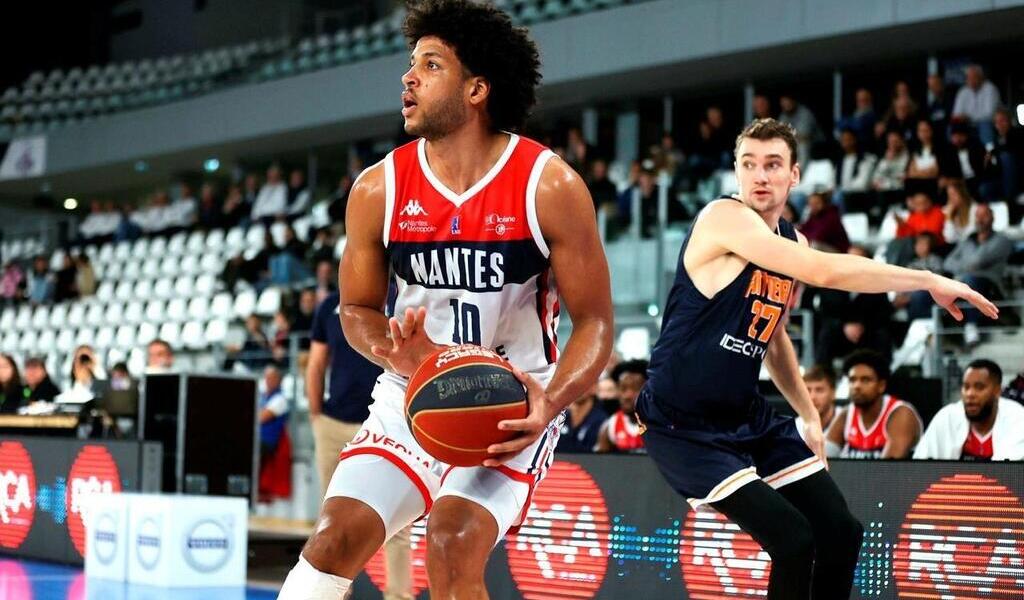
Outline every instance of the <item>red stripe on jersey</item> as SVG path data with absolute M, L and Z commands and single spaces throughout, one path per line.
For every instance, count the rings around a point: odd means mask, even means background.
M 855 405 L 851 404 L 851 416 L 848 420 L 844 434 L 846 445 L 853 450 L 882 452 L 888 441 L 887 424 L 889 418 L 894 410 L 905 403 L 889 395 L 884 395 L 883 400 L 883 406 L 877 418 L 870 428 L 864 429 L 862 411 Z

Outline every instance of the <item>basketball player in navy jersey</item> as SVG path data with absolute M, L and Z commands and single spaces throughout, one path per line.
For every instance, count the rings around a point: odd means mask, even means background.
M 772 558 L 768 595 L 771 599 L 848 598 L 863 532 L 826 469 L 821 421 L 802 381 L 792 343 L 783 330 L 785 310 L 796 280 L 815 286 L 867 293 L 924 289 L 959 320 L 963 315 L 954 302 L 963 298 L 992 318 L 998 311 L 988 300 L 964 284 L 924 271 L 909 270 L 850 255 L 822 253 L 809 248 L 806 239 L 781 217 L 790 190 L 799 182 L 800 170 L 795 161 L 797 146 L 793 128 L 772 119 L 756 119 L 738 135 L 734 157 L 740 195 L 714 200 L 701 211 L 682 247 L 676 277 L 665 308 L 662 332 L 652 352 L 648 382 L 638 400 L 638 415 L 646 425 L 645 445 L 670 485 L 695 507 L 708 504 L 727 516 L 759 542 Z M 778 416 L 757 392 L 757 379 L 763 361 L 776 385 L 805 423 L 802 440 L 792 419 Z
M 494 7 L 465 0 L 429 0 L 410 7 L 404 30 L 412 48 L 409 70 L 402 76 L 405 131 L 419 139 L 394 150 L 360 176 L 352 188 L 347 210 L 348 240 L 340 269 L 341 317 L 344 333 L 353 348 L 385 368 L 373 391 L 374 402 L 360 432 L 342 452 L 313 533 L 281 591 L 280 598 L 339 598 L 387 538 L 428 512 L 427 565 L 432 598 L 487 599 L 483 572 L 492 547 L 526 516 L 532 490 L 545 473 L 560 431 L 562 410 L 594 384 L 610 353 L 613 326 L 609 276 L 588 190 L 574 170 L 541 145 L 511 132 L 521 127 L 534 101 L 540 65 L 535 44 Z M 409 375 L 438 347 L 454 343 L 475 343 L 505 354 L 528 391 L 528 418 L 501 422 L 498 427 L 521 433 L 515 440 L 488 448 L 493 456 L 480 467 L 449 467 L 428 456 L 414 440 L 404 416 L 404 395 Z M 559 292 L 572 316 L 573 331 L 560 358 L 556 338 Z

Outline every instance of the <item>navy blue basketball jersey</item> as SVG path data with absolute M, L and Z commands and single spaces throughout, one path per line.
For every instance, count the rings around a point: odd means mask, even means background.
M 756 386 L 762 362 L 773 333 L 782 321 L 794 283 L 792 278 L 769 270 L 750 262 L 735 279 L 711 298 L 705 297 L 694 284 L 685 267 L 683 257 L 694 232 L 691 228 L 680 251 L 676 275 L 665 309 L 661 334 L 652 352 L 647 386 L 658 404 L 683 414 L 742 419 L 758 395 Z M 792 224 L 780 218 L 777 234 L 796 242 L 798 236 Z

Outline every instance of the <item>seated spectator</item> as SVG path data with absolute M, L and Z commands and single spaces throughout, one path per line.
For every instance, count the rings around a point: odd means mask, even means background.
M 280 310 L 274 315 L 273 322 L 273 339 L 271 349 L 272 355 L 276 364 L 282 368 L 287 368 L 291 357 L 290 352 L 290 337 L 292 329 L 288 314 L 284 310 Z
M 89 345 L 81 345 L 74 351 L 70 374 L 71 388 L 64 392 L 57 400 L 68 402 L 81 402 L 102 397 L 108 388 L 108 383 L 104 378 L 105 374 L 102 365 L 96 358 L 94 350 Z
M 63 257 L 62 267 L 55 273 L 54 296 L 54 302 L 61 302 L 77 298 L 79 294 L 76 286 L 77 278 L 77 269 L 70 254 L 65 253 Z
M 861 351 L 850 355 L 844 362 L 843 370 L 849 382 L 850 405 L 840 411 L 826 435 L 826 448 L 828 455 L 846 458 L 877 459 L 905 459 L 909 457 L 922 432 L 923 424 L 915 408 L 909 404 L 885 393 L 889 372 L 889 360 L 877 352 Z
M 132 241 L 139 238 L 142 234 L 142 229 L 139 225 L 136 216 L 136 209 L 129 205 L 122 205 L 118 215 L 118 221 L 114 236 L 114 242 Z
M 49 271 L 47 258 L 43 256 L 36 256 L 33 261 L 33 267 L 27 281 L 27 297 L 30 303 L 37 305 L 48 303 L 53 300 L 54 292 L 54 279 Z
M 701 121 L 698 126 L 698 137 L 688 160 L 688 169 L 694 179 L 698 181 L 704 180 L 711 176 L 717 171 L 725 167 L 725 155 L 721 147 L 721 142 L 715 137 L 716 131 L 708 121 Z
M 875 169 L 877 158 L 873 153 L 862 151 L 858 144 L 856 135 L 852 129 L 846 128 L 840 134 L 841 157 L 836 161 L 835 170 L 838 175 L 837 203 L 843 207 L 845 212 L 867 212 L 870 205 L 871 197 L 869 193 L 872 175 Z
M 1013 242 L 1004 235 L 993 230 L 993 210 L 986 204 L 976 204 L 975 210 L 976 231 L 958 244 L 944 261 L 944 269 L 957 279 L 967 284 L 987 297 L 998 299 L 1002 297 L 1000 283 L 1009 258 L 1013 251 Z M 981 340 L 977 324 L 981 316 L 975 308 L 964 309 L 965 322 L 964 331 L 965 342 L 972 346 Z
M 845 126 L 854 132 L 857 138 L 859 147 L 866 151 L 872 151 L 880 146 L 875 135 L 875 125 L 878 120 L 874 107 L 872 93 L 864 88 L 858 88 L 855 93 L 855 109 L 853 114 L 844 119 Z
M 151 341 L 147 346 L 147 361 L 145 371 L 148 374 L 158 374 L 169 373 L 174 370 L 174 352 L 172 347 L 167 341 L 158 338 Z
M 590 175 L 587 180 L 587 186 L 592 198 L 596 212 L 604 211 L 610 216 L 614 217 L 617 209 L 617 190 L 615 185 L 608 177 L 608 165 L 606 160 L 602 158 L 596 158 L 591 165 Z
M 82 244 L 89 243 L 101 243 L 112 240 L 119 221 L 119 214 L 114 210 L 113 203 L 109 203 L 105 206 L 98 201 L 91 201 L 90 212 L 79 226 L 78 233 L 79 240 Z
M 1021 192 L 1019 177 L 1024 165 L 1024 130 L 1012 127 L 1010 114 L 1004 107 L 996 110 L 993 118 L 994 132 L 994 142 L 989 146 L 984 159 L 985 181 L 982 185 L 981 197 L 989 201 L 1001 199 L 1007 201 L 1012 209 L 1011 222 L 1016 222 L 1020 217 L 1021 205 L 1016 201 Z
M 772 110 L 771 102 L 767 96 L 763 94 L 757 94 L 753 97 L 752 104 L 753 119 L 760 119 L 771 118 L 774 116 Z
M 322 261 L 333 261 L 337 242 L 331 227 L 323 227 L 315 230 L 313 241 L 309 246 L 306 254 L 305 261 L 307 265 L 311 265 L 313 268 Z
M 576 127 L 571 127 L 567 132 L 565 155 L 566 162 L 576 170 L 581 175 L 586 173 L 589 160 L 592 158 L 592 148 L 586 141 L 580 128 Z
M 617 383 L 620 407 L 602 426 L 598 436 L 597 452 L 642 452 L 644 445 L 641 426 L 635 412 L 636 400 L 647 379 L 647 370 L 648 364 L 646 360 L 631 360 L 619 364 L 613 371 L 613 377 Z
M 344 233 L 344 224 L 346 213 L 349 194 L 353 183 L 353 176 L 347 173 L 339 179 L 338 186 L 328 199 L 327 213 L 331 223 L 339 226 L 341 233 Z
M 231 370 L 237 362 L 241 364 L 250 371 L 257 371 L 273 363 L 271 345 L 262 328 L 262 323 L 260 317 L 254 314 L 245 319 L 246 338 L 241 346 L 231 345 L 227 346 L 227 357 L 225 361 L 225 370 Z
M 4 265 L 2 278 L 0 276 L 0 300 L 7 305 L 12 305 L 22 300 L 25 296 L 26 282 L 25 274 L 21 268 L 16 262 L 9 260 Z
M 261 188 L 258 176 L 254 173 L 250 173 L 246 175 L 243 183 L 242 194 L 243 203 L 250 207 L 250 209 L 254 206 L 259 195 Z
M 313 321 L 317 306 L 315 290 L 309 288 L 301 291 L 298 303 L 298 309 L 291 321 L 291 330 L 296 333 L 301 335 L 299 342 L 299 348 L 302 350 L 308 350 L 310 346 L 310 332 L 313 326 Z
M 640 217 L 639 230 L 640 236 L 645 238 L 653 236 L 658 225 L 658 207 L 660 187 L 657 183 L 656 174 L 651 169 L 643 168 L 639 173 L 635 184 L 625 190 L 619 195 L 618 206 L 618 221 L 624 229 L 628 229 L 632 223 L 632 207 L 634 199 L 634 193 L 638 191 L 638 197 Z M 667 222 L 675 222 L 685 218 L 685 210 L 681 204 L 670 197 L 668 199 Z
M 8 354 L 0 354 L 0 413 L 15 413 L 23 405 L 25 398 L 25 387 L 20 376 L 17 365 L 13 357 Z
M 307 248 L 296 236 L 294 229 L 288 224 L 284 230 L 284 245 L 277 250 L 269 259 L 270 281 L 272 285 L 288 286 L 296 282 L 308 280 L 311 275 L 304 262 Z
M 899 203 L 905 197 L 904 192 L 905 179 L 910 157 L 903 139 L 898 132 L 889 132 L 886 136 L 886 149 L 882 157 L 877 163 L 871 178 L 871 188 L 878 193 L 878 200 L 873 204 L 869 204 L 867 212 L 871 221 L 877 225 L 880 221 L 886 207 Z M 854 212 L 852 208 L 845 212 Z
M 713 155 L 718 157 L 718 168 L 728 169 L 732 168 L 733 156 L 734 138 L 725 126 L 724 116 L 720 106 L 709 106 L 705 113 L 705 121 L 711 130 L 709 140 Z
M 836 387 L 835 375 L 831 367 L 820 365 L 814 365 L 804 372 L 803 379 L 809 396 L 819 416 L 822 431 L 827 432 L 835 421 L 838 413 L 835 405 Z M 796 419 L 797 430 L 803 437 L 804 425 L 803 419 L 799 415 Z
M 804 293 L 801 301 L 804 307 L 815 309 L 821 322 L 821 328 L 816 339 L 815 352 L 815 362 L 824 365 L 831 365 L 837 359 L 858 350 L 871 350 L 885 356 L 891 355 L 892 341 L 889 329 L 893 309 L 887 294 L 855 294 L 839 290 L 808 288 Z M 851 244 L 848 253 L 868 258 L 867 251 L 861 246 Z
M 217 200 L 215 186 L 210 183 L 204 183 L 200 189 L 200 193 L 197 222 L 199 227 L 206 232 L 221 226 L 223 211 Z
M 935 253 L 936 239 L 931 233 L 925 232 L 917 235 L 914 240 L 914 258 L 907 265 L 908 268 L 927 271 L 940 274 L 943 272 L 943 260 Z
M 994 140 L 992 120 L 995 111 L 1001 104 L 1000 94 L 996 86 L 986 79 L 982 68 L 978 65 L 970 65 L 965 70 L 966 81 L 956 95 L 953 108 L 952 118 L 960 117 L 965 118 L 974 126 L 982 143 L 987 144 Z
M 288 402 L 281 389 L 282 376 L 280 371 L 274 366 L 268 366 L 264 369 L 263 376 L 264 389 L 259 395 L 260 450 L 260 463 L 261 477 L 269 462 L 277 450 L 279 444 L 286 433 L 289 409 Z
M 97 286 L 96 276 L 90 260 L 87 254 L 83 253 L 74 258 L 74 266 L 76 274 L 75 285 L 79 297 L 84 298 L 95 294 Z
M 281 177 L 281 168 L 275 164 L 268 168 L 266 183 L 261 187 L 252 207 L 251 219 L 255 222 L 261 221 L 267 224 L 279 216 L 285 215 L 288 210 L 288 189 Z
M 914 137 L 917 121 L 915 113 L 917 107 L 909 96 L 899 96 L 894 98 L 889 112 L 876 125 L 876 139 L 880 139 L 888 131 L 897 131 L 904 140 L 910 140 Z
M 975 228 L 975 219 L 974 202 L 963 180 L 954 180 L 946 185 L 946 205 L 942 208 L 945 218 L 945 222 L 943 230 L 943 235 L 947 244 L 956 244 L 960 242 L 973 232 Z
M 610 374 L 606 376 L 602 375 L 597 384 L 596 393 L 596 400 L 598 405 L 606 415 L 611 414 L 619 410 L 619 399 L 618 386 Z
M 946 93 L 945 84 L 941 75 L 933 74 L 927 77 L 927 86 L 930 99 L 925 110 L 924 116 L 933 124 L 933 130 L 944 136 L 953 113 L 953 99 L 951 95 Z
M 897 223 L 896 238 L 912 238 L 921 233 L 929 233 L 935 236 L 940 245 L 945 243 L 943 232 L 945 221 L 945 216 L 941 208 L 935 205 L 933 197 L 922 191 L 918 191 L 907 198 L 907 207 L 910 213 L 905 216 L 901 215 L 899 211 L 894 211 L 893 216 Z
M 48 373 L 45 363 L 41 357 L 29 357 L 24 364 L 24 380 L 27 392 L 25 398 L 25 403 L 30 404 L 39 401 L 51 402 L 62 393 L 60 388 L 53 382 Z
M 822 140 L 823 136 L 813 113 L 805 105 L 798 103 L 792 95 L 787 93 L 780 96 L 780 112 L 778 120 L 791 125 L 796 133 L 797 145 L 797 163 L 804 167 L 810 163 L 812 145 Z
M 232 185 L 229 190 L 222 207 L 218 222 L 220 227 L 227 229 L 242 225 L 247 225 L 252 210 L 252 206 L 246 202 L 242 192 L 242 188 L 236 185 Z
M 798 228 L 809 241 L 812 247 L 823 251 L 844 253 L 849 249 L 850 243 L 837 207 L 831 203 L 827 193 L 813 193 L 808 198 L 808 217 Z
M 165 209 L 165 216 L 166 224 L 163 234 L 169 235 L 192 228 L 197 223 L 198 215 L 198 204 L 192 189 L 189 185 L 182 183 L 180 187 L 180 197 L 172 203 L 169 203 Z
M 961 390 L 961 402 L 947 405 L 934 416 L 913 454 L 913 459 L 925 459 L 979 461 L 1024 460 L 1024 406 L 1012 401 L 1000 398 L 1002 371 L 995 362 L 981 358 L 970 363 L 963 375 Z
M 296 168 L 292 170 L 289 176 L 289 181 L 287 193 L 287 213 L 290 215 L 299 215 L 305 212 L 309 208 L 311 192 L 306 184 L 306 174 L 304 170 Z
M 587 453 L 594 452 L 597 444 L 599 434 L 608 418 L 607 413 L 598 405 L 596 397 L 596 385 L 569 405 L 567 415 L 562 427 L 556 450 L 558 452 Z
M 149 235 L 160 235 L 172 228 L 173 224 L 171 220 L 172 214 L 169 210 L 170 206 L 169 197 L 165 191 L 157 191 L 147 206 L 134 212 L 132 219 L 142 232 Z
M 278 250 L 269 231 L 265 231 L 263 247 L 249 259 L 245 259 L 244 255 L 240 254 L 230 259 L 221 274 L 221 278 L 224 282 L 227 290 L 233 293 L 239 279 L 246 281 L 258 289 L 265 287 L 266 283 L 270 278 L 270 259 L 277 254 Z
M 316 295 L 316 301 L 318 305 L 328 296 L 337 291 L 338 271 L 337 267 L 332 260 L 323 260 L 317 263 L 315 274 L 316 283 L 314 287 Z
M 783 207 L 782 218 L 795 226 L 799 227 L 801 220 L 800 216 L 794 205 L 791 202 L 787 201 Z
M 933 198 L 937 197 L 939 176 L 948 175 L 955 166 L 956 158 L 952 156 L 943 141 L 934 137 L 934 132 L 930 122 L 923 119 L 917 122 L 917 135 L 909 161 L 904 182 L 904 187 L 908 195 L 922 191 Z
M 951 126 L 950 149 L 955 159 L 950 165 L 950 169 L 940 174 L 944 177 L 961 180 L 965 182 L 972 195 L 978 195 L 981 180 L 984 174 L 985 150 L 977 141 L 970 137 L 970 129 L 965 122 L 954 120 Z

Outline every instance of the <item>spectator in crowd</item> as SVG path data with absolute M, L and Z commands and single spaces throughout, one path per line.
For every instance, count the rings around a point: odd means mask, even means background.
M 823 288 L 806 288 L 801 297 L 801 306 L 813 310 L 820 325 L 816 335 L 815 362 L 824 365 L 831 365 L 834 360 L 859 349 L 872 349 L 884 355 L 891 354 L 891 339 L 889 333 L 889 324 L 892 314 L 892 307 L 886 294 L 858 294 Z M 862 246 L 851 244 L 848 253 L 869 259 L 868 251 Z
M 952 124 L 950 137 L 951 145 L 950 149 L 955 159 L 950 166 L 949 172 L 944 172 L 940 175 L 951 178 L 963 180 L 966 184 L 972 195 L 978 195 L 981 178 L 984 174 L 985 149 L 976 141 L 970 137 L 970 130 L 967 123 L 954 119 Z
M 239 279 L 246 281 L 256 287 L 261 288 L 270 277 L 270 260 L 278 251 L 270 232 L 265 230 L 263 246 L 249 259 L 245 259 L 243 253 L 230 258 L 221 274 L 221 278 L 224 282 L 227 290 L 233 293 Z
M 306 245 L 300 241 L 291 225 L 286 225 L 283 231 L 283 245 L 269 258 L 270 284 L 287 286 L 296 282 L 310 279 L 310 273 L 304 262 L 307 251 Z
M 288 210 L 288 188 L 282 180 L 281 168 L 276 164 L 269 167 L 266 174 L 267 178 L 266 183 L 261 187 L 252 207 L 251 219 L 255 222 L 261 221 L 268 224 L 277 217 L 286 214 Z
M 889 374 L 889 360 L 880 354 L 870 351 L 860 351 L 852 354 L 844 361 L 843 370 L 848 380 L 851 404 L 840 411 L 826 435 L 826 448 L 828 455 L 846 458 L 879 459 L 905 459 L 909 457 L 922 432 L 923 426 L 917 411 L 910 404 L 885 393 Z
M 642 428 L 635 413 L 636 400 L 647 379 L 648 362 L 644 360 L 630 360 L 618 364 L 613 371 L 613 377 L 617 383 L 620 407 L 602 426 L 598 436 L 597 452 L 643 452 Z
M 587 185 L 594 203 L 596 212 L 604 211 L 612 216 L 616 215 L 617 201 L 617 189 L 608 177 L 608 165 L 606 160 L 602 158 L 596 158 L 591 162 L 590 176 L 587 180 Z
M 812 193 L 808 198 L 808 217 L 798 228 L 810 242 L 812 247 L 825 251 L 846 253 L 849 248 L 850 244 L 847 234 L 841 220 L 839 209 L 831 203 L 827 193 Z
M 935 252 L 936 242 L 935 237 L 930 233 L 925 232 L 917 235 L 914 240 L 914 258 L 908 263 L 907 267 L 912 269 L 923 270 L 939 274 L 943 273 L 943 261 Z
M 78 291 L 76 287 L 77 275 L 77 269 L 70 254 L 65 253 L 62 258 L 62 266 L 55 274 L 54 297 L 54 301 L 59 303 L 64 301 L 73 299 L 78 297 Z
M 924 116 L 933 124 L 933 130 L 944 136 L 953 113 L 953 98 L 946 91 L 943 77 L 937 74 L 930 74 L 927 79 L 927 87 L 930 100 L 927 105 Z
M 200 193 L 198 213 L 198 224 L 201 229 L 205 231 L 209 231 L 221 227 L 223 211 L 217 200 L 215 186 L 211 183 L 204 183 L 200 189 Z
M 975 209 L 976 231 L 958 244 L 944 261 L 944 269 L 957 279 L 967 284 L 987 297 L 999 299 L 1002 295 L 1000 284 L 1009 258 L 1013 251 L 1013 243 L 1009 238 L 993 229 L 993 215 L 991 207 L 986 204 L 976 204 Z M 980 313 L 973 309 L 965 309 L 964 339 L 967 344 L 972 345 L 976 344 L 981 340 L 977 324 L 980 318 Z
M 1012 127 L 1010 112 L 1003 108 L 998 108 L 993 116 L 994 136 L 993 142 L 986 152 L 984 160 L 986 181 L 982 188 L 982 198 L 990 201 L 1000 199 L 1006 200 L 1014 212 L 1011 216 L 1014 223 L 1018 220 L 1020 207 L 1017 200 L 1021 190 L 1019 178 L 1024 164 L 1024 130 Z
M 956 159 L 950 157 L 944 143 L 934 138 L 934 132 L 930 122 L 923 119 L 917 122 L 917 136 L 907 169 L 904 186 L 908 195 L 919 191 L 923 191 L 933 198 L 937 195 L 938 187 L 938 181 L 940 174 L 949 173 L 950 165 Z
M 846 126 L 854 132 L 858 140 L 859 147 L 867 151 L 876 148 L 875 125 L 878 120 L 874 107 L 872 93 L 864 88 L 858 88 L 855 93 L 855 109 L 853 114 L 844 120 Z
M 340 177 L 337 187 L 328 199 L 327 213 L 331 223 L 336 224 L 340 227 L 341 233 L 344 233 L 344 227 L 345 215 L 350 191 L 354 181 L 354 177 L 347 172 Z
M 880 139 L 888 131 L 896 131 L 906 140 L 912 140 L 915 134 L 917 119 L 914 113 L 914 102 L 908 97 L 896 97 L 889 112 L 883 119 L 876 124 L 876 139 Z
M 97 282 L 95 272 L 92 266 L 90 258 L 84 252 L 74 257 L 74 263 L 76 275 L 75 286 L 79 297 L 84 298 L 94 295 L 97 287 Z
M 323 260 L 317 263 L 315 274 L 316 283 L 314 287 L 318 304 L 322 303 L 328 296 L 337 291 L 337 285 L 338 269 L 334 262 L 330 260 Z
M 583 174 L 587 172 L 588 161 L 592 158 L 592 149 L 587 143 L 580 128 L 576 127 L 570 127 L 567 133 L 567 137 L 565 155 L 566 162 L 575 169 L 578 173 Z
M 244 179 L 242 190 L 242 197 L 243 203 L 251 208 L 256 204 L 261 188 L 258 176 L 254 173 L 248 173 Z
M 131 217 L 133 221 L 143 233 L 154 235 L 162 234 L 169 226 L 168 215 L 169 198 L 165 191 L 157 191 L 150 200 L 147 206 L 135 211 Z
M 289 362 L 291 357 L 290 352 L 290 337 L 292 329 L 291 323 L 285 310 L 280 310 L 275 313 L 273 320 L 273 337 L 271 347 L 272 356 L 276 364 L 283 369 L 288 368 Z
M 753 97 L 752 104 L 753 119 L 773 118 L 771 103 L 767 96 L 762 94 L 757 94 Z
M 600 431 L 608 416 L 598 404 L 596 396 L 596 384 L 592 388 L 575 400 L 568 408 L 568 413 L 562 427 L 556 450 L 557 452 L 586 453 L 594 452 L 597 444 Z
M 22 300 L 25 294 L 26 284 L 25 274 L 19 265 L 14 260 L 9 260 L 4 263 L 3 274 L 0 278 L 0 297 L 6 305 L 12 305 Z
M 163 233 L 167 235 L 190 229 L 197 223 L 198 215 L 198 204 L 191 186 L 185 183 L 180 183 L 180 194 L 179 198 L 169 205 L 166 210 L 167 226 Z
M 838 412 L 835 405 L 836 401 L 836 386 L 835 375 L 831 367 L 815 364 L 804 372 L 803 379 L 810 398 L 819 416 L 822 430 L 827 432 L 836 419 Z M 798 416 L 796 420 L 797 431 L 802 433 L 804 429 L 804 423 L 802 418 Z
M 688 168 L 693 178 L 699 181 L 706 179 L 720 169 L 725 168 L 725 155 L 721 149 L 720 142 L 715 136 L 715 131 L 710 123 L 706 120 L 700 122 L 698 126 L 698 137 L 688 161 Z
M 943 237 L 948 244 L 957 244 L 963 240 L 975 230 L 975 219 L 974 202 L 963 180 L 955 180 L 946 185 L 946 203 L 942 210 L 945 217 L 945 222 L 943 230 Z
M 0 354 L 0 413 L 15 413 L 23 404 L 25 397 L 25 388 L 19 373 L 17 364 L 12 356 L 8 354 Z
M 914 459 L 927 459 L 977 461 L 1024 460 L 1024 406 L 1012 401 L 999 398 L 1002 376 L 1001 368 L 992 360 L 980 359 L 971 362 L 962 376 L 961 402 L 947 405 L 935 415 L 914 452 Z
M 281 388 L 282 374 L 277 367 L 271 365 L 266 367 L 263 372 L 263 383 L 264 390 L 260 393 L 259 402 L 260 446 L 261 473 L 265 468 L 268 461 L 276 451 L 286 429 L 289 411 L 288 402 Z
M 1001 104 L 1000 94 L 996 86 L 986 79 L 982 67 L 978 65 L 970 65 L 965 70 L 966 81 L 956 95 L 953 108 L 953 117 L 962 117 L 968 119 L 974 126 L 982 143 L 987 144 L 992 142 L 994 137 L 993 132 L 992 121 L 995 111 Z
M 36 256 L 33 260 L 33 267 L 27 282 L 27 290 L 28 300 L 34 305 L 38 305 L 48 303 L 53 300 L 54 292 L 54 280 L 49 271 L 47 258 L 43 256 Z
M 24 364 L 24 379 L 27 392 L 25 397 L 27 405 L 39 401 L 51 402 L 62 393 L 60 388 L 53 382 L 48 373 L 44 360 L 38 357 L 29 357 Z
M 243 194 L 242 188 L 236 185 L 232 185 L 229 189 L 224 201 L 219 217 L 217 220 L 218 226 L 228 229 L 241 225 L 247 224 L 252 209 L 251 205 L 247 203 Z
M 287 194 L 287 211 L 289 215 L 298 215 L 303 213 L 309 208 L 311 192 L 306 183 L 306 172 L 302 169 L 296 168 L 291 171 L 289 178 L 289 182 Z
M 782 218 L 788 222 L 799 228 L 801 221 L 800 215 L 795 207 L 792 203 L 787 201 L 783 207 Z
M 96 358 L 94 350 L 89 345 L 82 345 L 77 347 L 73 355 L 70 376 L 71 388 L 60 396 L 66 401 L 81 402 L 102 397 L 108 387 L 102 365 Z
M 231 370 L 237 362 L 250 371 L 257 371 L 272 363 L 272 348 L 270 342 L 263 330 L 262 322 L 259 316 L 252 314 L 245 319 L 245 338 L 241 346 L 231 345 L 226 346 L 227 354 L 224 370 Z
M 299 295 L 297 311 L 291 320 L 291 330 L 295 333 L 300 335 L 299 342 L 299 349 L 306 352 L 310 347 L 310 332 L 313 326 L 313 322 L 317 306 L 315 290 L 308 288 L 302 290 Z
M 656 174 L 652 169 L 642 168 L 638 174 L 636 184 L 623 191 L 619 196 L 618 207 L 619 222 L 625 229 L 632 224 L 632 208 L 635 192 L 639 192 L 638 197 L 640 212 L 639 230 L 641 237 L 649 237 L 653 236 L 658 223 L 658 205 L 661 186 L 657 184 Z M 667 221 L 675 222 L 685 218 L 685 210 L 683 206 L 669 195 L 667 210 Z
M 608 375 L 603 375 L 598 381 L 596 389 L 596 400 L 598 405 L 606 415 L 611 414 L 619 410 L 619 398 L 618 387 L 615 381 L 610 375 L 611 369 Z
M 896 238 L 912 238 L 921 233 L 930 233 L 935 236 L 940 245 L 945 243 L 943 232 L 945 221 L 945 216 L 941 208 L 935 205 L 932 196 L 921 190 L 907 197 L 907 206 L 909 213 L 905 217 L 898 211 L 893 211 L 893 217 L 897 223 Z M 893 261 L 900 265 L 906 262 Z
M 718 157 L 718 168 L 731 168 L 733 157 L 734 136 L 732 136 L 725 126 L 724 115 L 720 107 L 714 105 L 707 108 L 705 114 L 705 120 L 710 129 L 710 147 L 714 151 L 714 155 Z
M 836 162 L 835 169 L 839 176 L 839 184 L 835 199 L 839 205 L 845 208 L 845 212 L 867 212 L 871 204 L 871 197 L 868 192 L 871 188 L 871 175 L 874 171 L 879 158 L 872 153 L 862 151 L 857 141 L 857 135 L 851 128 L 845 128 L 839 135 L 839 145 L 842 149 L 842 155 Z
M 309 246 L 305 258 L 305 262 L 313 268 L 321 261 L 333 261 L 335 253 L 336 239 L 331 227 L 323 227 L 315 230 L 313 241 Z
M 134 206 L 126 205 L 122 205 L 119 212 L 117 225 L 114 235 L 114 241 L 119 242 L 132 241 L 139 238 L 142 234 L 142 228 L 139 226 L 136 215 L 137 211 Z
M 798 103 L 791 94 L 782 94 L 779 99 L 780 107 L 779 121 L 790 124 L 794 128 L 798 145 L 797 152 L 797 163 L 806 168 L 810 161 L 812 145 L 824 139 L 813 112 L 802 104 Z
M 172 372 L 174 368 L 174 354 L 173 349 L 169 343 L 162 339 L 158 338 L 151 341 L 147 346 L 147 360 L 145 372 L 148 374 L 159 374 Z
M 886 134 L 886 150 L 875 167 L 871 180 L 871 187 L 878 195 L 878 200 L 874 205 L 870 205 L 867 211 L 869 216 L 875 224 L 879 222 L 886 207 L 900 202 L 904 196 L 904 185 L 906 173 L 910 158 L 905 142 L 898 132 L 893 131 Z
M 90 212 L 79 226 L 78 232 L 79 242 L 83 244 L 88 243 L 101 243 L 112 240 L 119 221 L 119 215 L 113 208 L 112 202 L 105 207 L 100 201 L 93 200 L 90 204 Z

